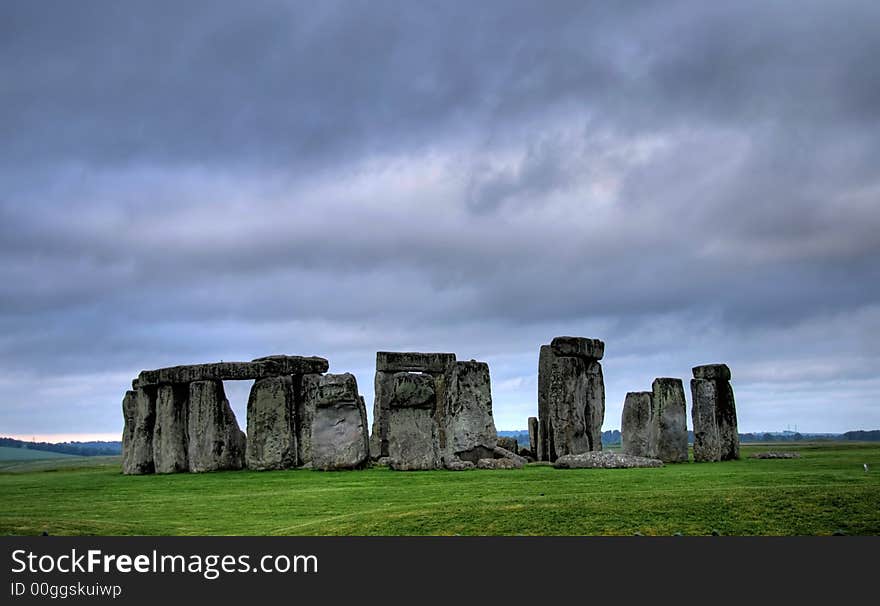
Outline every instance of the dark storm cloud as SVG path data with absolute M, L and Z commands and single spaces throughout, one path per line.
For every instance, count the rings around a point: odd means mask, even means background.
M 557 334 L 583 334 L 607 339 L 608 427 L 616 426 L 622 394 L 666 373 L 685 377 L 691 364 L 726 359 L 741 382 L 745 429 L 771 429 L 789 421 L 829 430 L 880 423 L 872 398 L 880 349 L 864 336 L 880 325 L 880 178 L 880 80 L 872 64 L 880 52 L 877 2 L 748 2 L 727 6 L 701 2 L 587 3 L 224 3 L 6 2 L 0 12 L 0 389 L 5 432 L 113 431 L 119 427 L 118 400 L 127 377 L 144 367 L 285 352 L 328 355 L 335 370 L 355 370 L 368 397 L 376 349 L 448 350 L 491 362 L 499 425 L 518 428 L 534 411 L 536 346 Z

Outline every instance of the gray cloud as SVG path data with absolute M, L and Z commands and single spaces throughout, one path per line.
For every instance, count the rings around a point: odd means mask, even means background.
M 867 338 L 880 324 L 880 186 L 873 160 L 880 155 L 880 80 L 872 66 L 880 41 L 873 33 L 880 16 L 876 2 L 747 2 L 725 7 L 698 2 L 646 3 L 625 7 L 602 3 L 289 3 L 64 3 L 6 2 L 0 12 L 0 417 L 4 433 L 106 432 L 120 429 L 119 400 L 128 377 L 148 366 L 252 357 L 278 352 L 327 355 L 334 370 L 354 370 L 369 401 L 373 359 L 377 349 L 445 350 L 491 362 L 499 426 L 520 428 L 534 411 L 537 347 L 556 334 L 582 334 L 607 340 L 608 428 L 617 426 L 623 394 L 661 375 L 687 376 L 691 365 L 725 359 L 734 369 L 744 429 L 763 430 L 798 422 L 802 429 L 839 430 L 880 424 L 874 396 L 880 349 Z M 231 389 L 241 415 L 240 387 Z

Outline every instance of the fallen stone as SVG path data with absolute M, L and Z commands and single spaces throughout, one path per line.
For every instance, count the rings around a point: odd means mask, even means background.
M 653 397 L 651 392 L 630 392 L 626 394 L 623 408 L 621 424 L 621 436 L 622 450 L 624 454 L 652 459 L 657 458 L 657 420 L 654 413 Z
M 493 452 L 493 454 L 495 459 L 509 459 L 514 461 L 521 465 L 523 465 L 527 462 L 525 458 L 511 451 L 497 445 Z
M 756 459 L 794 459 L 801 458 L 800 453 L 794 452 L 774 452 L 769 452 L 755 453 L 749 456 L 749 458 Z
M 284 356 L 269 356 L 249 362 L 226 362 L 178 366 L 141 372 L 136 380 L 138 387 L 163 384 L 186 384 L 197 381 L 210 380 L 247 380 L 286 375 L 297 375 L 326 372 L 330 366 L 326 359 L 318 357 Z
M 156 417 L 153 436 L 153 456 L 156 473 L 170 473 L 188 471 L 187 414 L 188 385 L 161 385 L 158 390 L 156 405 Z
M 654 468 L 663 466 L 663 462 L 657 459 L 617 453 L 606 451 L 585 453 L 574 455 L 565 455 L 560 457 L 554 462 L 553 466 L 559 469 L 598 468 Z
M 692 370 L 694 379 L 700 379 L 729 381 L 731 378 L 731 373 L 729 367 L 724 364 L 710 364 L 694 367 Z
M 554 352 L 558 356 L 570 356 L 583 358 L 589 360 L 601 360 L 604 354 L 604 342 L 598 339 L 594 339 L 579 337 L 561 336 L 553 339 L 550 345 Z
M 246 439 L 241 431 L 225 394 L 222 381 L 195 381 L 189 385 L 187 421 L 188 425 L 188 467 L 190 472 L 204 472 L 242 469 L 245 463 Z
M 455 460 L 445 462 L 445 469 L 452 471 L 463 471 L 475 469 L 475 465 L 472 461 Z
M 247 409 L 247 451 L 246 456 L 247 468 L 256 470 L 289 469 L 298 466 L 297 441 L 293 380 L 292 376 L 266 377 L 255 382 L 249 394 Z
M 682 380 L 677 378 L 656 378 L 652 385 L 652 392 L 655 414 L 657 418 L 657 458 L 667 463 L 688 462 L 688 439 L 686 403 Z
M 521 469 L 524 465 L 524 463 L 510 458 L 498 458 L 494 459 L 480 459 L 476 466 L 479 469 Z
M 519 449 L 518 443 L 515 437 L 499 437 L 496 443 L 497 447 L 499 447 L 511 452 L 516 453 Z

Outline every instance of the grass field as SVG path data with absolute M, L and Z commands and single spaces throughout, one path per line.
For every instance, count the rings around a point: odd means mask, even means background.
M 0 469 L 5 463 L 12 462 L 66 458 L 73 456 L 67 454 L 48 451 L 33 450 L 24 448 L 17 448 L 0 446 Z
M 880 534 L 880 445 L 852 443 L 772 446 L 773 450 L 797 449 L 804 457 L 791 460 L 744 460 L 726 463 L 669 465 L 661 469 L 599 470 L 558 470 L 545 466 L 528 466 L 522 470 L 451 472 L 395 472 L 382 468 L 353 472 L 322 473 L 305 470 L 269 472 L 231 472 L 153 476 L 121 476 L 118 457 L 79 458 L 47 467 L 45 462 L 35 462 L 0 471 L 0 534 L 49 534 L 282 535 L 519 535 L 669 534 L 775 535 Z M 743 446 L 743 455 L 771 448 L 765 445 Z

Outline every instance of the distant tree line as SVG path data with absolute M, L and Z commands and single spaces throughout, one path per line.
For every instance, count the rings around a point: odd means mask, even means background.
M 18 448 L 41 451 L 46 451 L 81 456 L 104 456 L 121 454 L 121 441 L 101 441 L 52 443 L 44 442 L 29 442 L 11 438 L 1 437 L 0 446 L 14 448 Z

